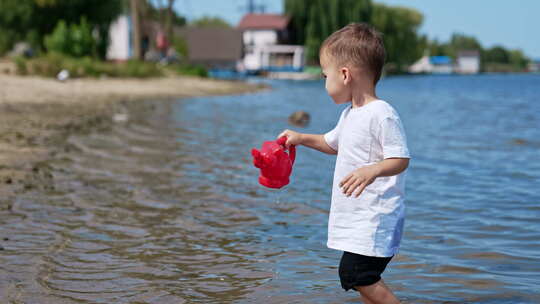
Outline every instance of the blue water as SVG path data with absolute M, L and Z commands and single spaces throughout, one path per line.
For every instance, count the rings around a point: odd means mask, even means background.
M 151 101 L 126 109 L 129 119 L 108 129 L 69 137 L 69 148 L 49 161 L 55 187 L 30 189 L 14 197 L 12 210 L 0 210 L 0 235 L 9 237 L 0 251 L 0 299 L 12 303 L 358 303 L 357 294 L 341 290 L 337 270 L 341 252 L 326 248 L 326 232 L 335 157 L 299 146 L 290 185 L 280 190 L 269 190 L 257 184 L 258 170 L 253 166 L 250 150 L 275 137 L 286 127 L 305 133 L 324 133 L 334 127 L 344 106 L 336 106 L 326 94 L 323 81 L 267 81 L 274 89 L 240 96 L 207 97 L 165 102 Z M 540 162 L 537 158 L 540 150 L 540 75 L 481 75 L 477 76 L 430 76 L 385 78 L 381 82 L 377 94 L 398 109 L 404 124 L 412 157 L 407 177 L 407 216 L 401 250 L 382 277 L 404 303 L 540 303 Z M 311 122 L 305 129 L 289 126 L 287 116 L 299 109 L 311 114 Z
M 400 298 L 411 303 L 439 303 L 444 301 L 459 303 L 540 303 L 540 213 L 540 162 L 538 158 L 540 147 L 540 75 L 483 75 L 478 76 L 439 76 L 395 77 L 384 79 L 378 89 L 379 97 L 388 101 L 398 110 L 404 123 L 412 156 L 407 179 L 407 216 L 405 233 L 400 252 L 387 269 L 384 278 Z M 339 261 L 339 252 L 325 248 L 326 228 L 334 161 L 333 157 L 302 147 L 298 149 L 291 185 L 278 192 L 271 192 L 257 185 L 257 170 L 251 166 L 249 151 L 251 147 L 259 147 L 263 141 L 272 139 L 284 129 L 289 128 L 306 133 L 324 133 L 333 127 L 343 106 L 336 106 L 326 94 L 322 81 L 301 82 L 271 81 L 274 90 L 251 95 L 192 99 L 177 103 L 174 114 L 177 125 L 191 133 L 190 147 L 203 153 L 209 164 L 193 164 L 191 178 L 212 184 L 212 191 L 226 195 L 233 201 L 255 201 L 250 212 L 261 222 L 243 231 L 230 231 L 253 239 L 255 256 L 264 256 L 264 252 L 274 252 L 274 256 L 265 260 L 266 269 L 274 273 L 271 279 L 252 290 L 247 299 L 270 297 L 276 302 L 321 303 L 337 303 L 354 299 L 355 295 L 340 290 L 336 267 Z M 311 124 L 305 128 L 295 128 L 287 124 L 287 116 L 298 109 L 311 113 Z

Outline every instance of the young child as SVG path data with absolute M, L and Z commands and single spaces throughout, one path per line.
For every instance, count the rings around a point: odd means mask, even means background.
M 303 145 L 330 154 L 337 154 L 333 183 L 331 204 L 328 227 L 328 248 L 344 251 L 339 267 L 339 274 L 342 286 L 346 291 L 353 288 L 361 293 L 363 303 L 399 303 L 399 301 L 385 284 L 380 276 L 398 249 L 403 229 L 405 212 L 404 197 L 405 171 L 409 163 L 409 155 L 404 130 L 398 114 L 393 107 L 376 96 L 375 87 L 380 78 L 385 59 L 385 51 L 381 35 L 367 24 L 351 24 L 330 35 L 322 44 L 319 57 L 327 91 L 336 104 L 352 103 L 343 110 L 335 128 L 325 134 L 306 134 L 285 130 L 278 137 L 287 136 L 286 146 Z

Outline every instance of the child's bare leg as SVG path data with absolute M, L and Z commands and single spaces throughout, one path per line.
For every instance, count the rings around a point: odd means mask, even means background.
M 363 304 L 376 304 L 374 303 L 367 298 L 363 296 L 360 294 L 361 295 L 361 299 Z
M 356 286 L 355 289 L 360 292 L 363 301 L 367 304 L 399 304 L 399 301 L 388 287 L 385 285 L 382 279 L 377 282 L 371 285 L 365 286 Z

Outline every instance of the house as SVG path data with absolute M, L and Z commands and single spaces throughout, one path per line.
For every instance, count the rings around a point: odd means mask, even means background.
M 450 57 L 446 56 L 429 56 L 425 55 L 412 65 L 409 67 L 408 71 L 411 73 L 424 73 L 445 74 L 449 74 L 453 72 L 452 61 Z
M 457 53 L 456 67 L 455 69 L 457 73 L 464 74 L 476 74 L 480 72 L 480 55 L 479 51 L 475 50 L 470 50 L 466 51 L 461 51 Z
M 450 57 L 446 56 L 431 56 L 430 58 L 430 62 L 432 66 L 432 68 L 431 73 L 438 74 L 449 74 L 453 73 L 453 69 L 452 60 Z
M 535 59 L 530 61 L 527 68 L 529 72 L 535 73 L 539 73 L 540 71 L 540 59 Z
M 408 68 L 408 72 L 411 73 L 415 74 L 420 73 L 430 73 L 432 69 L 432 66 L 430 62 L 429 56 L 426 55 L 422 57 Z
M 286 16 L 274 14 L 247 14 L 241 20 L 237 28 L 242 31 L 244 49 L 243 68 L 248 71 L 252 72 L 267 71 L 300 71 L 303 69 L 305 62 L 303 46 L 289 44 L 289 30 L 290 18 Z
M 243 50 L 242 33 L 239 29 L 221 28 L 208 28 L 187 27 L 183 28 L 175 29 L 175 34 L 184 38 L 188 48 L 187 62 L 193 64 L 202 65 L 211 70 L 232 71 L 237 70 L 237 67 L 242 64 Z

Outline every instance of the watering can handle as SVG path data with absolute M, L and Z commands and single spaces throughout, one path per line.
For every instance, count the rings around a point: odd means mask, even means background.
M 291 161 L 291 164 L 294 164 L 296 153 L 296 149 L 295 145 L 290 145 L 288 151 L 289 149 L 289 157 Z M 284 147 L 287 140 L 287 138 L 286 136 L 282 136 L 277 140 L 277 144 L 278 144 Z

